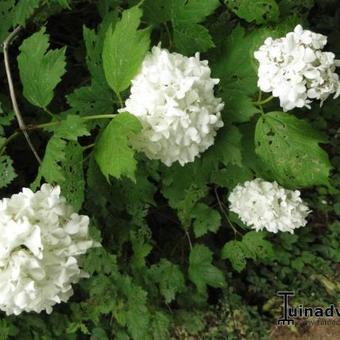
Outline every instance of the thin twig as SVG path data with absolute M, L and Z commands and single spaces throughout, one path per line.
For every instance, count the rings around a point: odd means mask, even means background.
M 6 74 L 8 82 L 9 90 L 12 104 L 16 117 L 19 127 L 22 131 L 29 146 L 37 160 L 39 164 L 41 164 L 41 160 L 26 130 L 26 125 L 24 121 L 17 102 L 11 71 L 10 66 L 8 51 L 9 46 L 11 42 L 16 35 L 21 29 L 19 25 L 10 33 L 3 43 L 3 47 L 4 59 Z
M 225 211 L 223 204 L 220 199 L 217 191 L 216 187 L 214 187 L 214 191 L 215 195 L 216 198 L 220 209 L 222 213 L 233 230 L 234 232 L 235 238 L 237 234 L 241 234 L 234 226 L 229 217 Z
M 192 248 L 192 244 L 190 236 L 188 231 L 186 230 L 185 229 L 185 234 L 188 240 L 189 246 L 190 246 L 190 250 L 192 250 L 193 246 Z

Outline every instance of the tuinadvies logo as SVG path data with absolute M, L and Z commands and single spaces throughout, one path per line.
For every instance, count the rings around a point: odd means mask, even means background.
M 282 317 L 276 321 L 278 325 L 293 325 L 296 318 L 312 318 L 310 317 L 317 318 L 340 318 L 340 308 L 332 304 L 327 307 L 306 307 L 302 305 L 295 307 L 290 306 L 289 302 L 289 298 L 295 296 L 295 291 L 278 291 L 277 295 L 282 297 L 283 300 Z

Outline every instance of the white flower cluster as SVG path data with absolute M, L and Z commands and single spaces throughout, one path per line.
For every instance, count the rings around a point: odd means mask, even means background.
M 89 218 L 72 212 L 72 208 L 67 204 L 64 197 L 60 196 L 60 188 L 44 184 L 38 192 L 34 193 L 28 188 L 23 188 L 22 192 L 14 195 L 10 198 L 5 198 L 0 201 L 0 309 L 9 315 L 13 314 L 17 315 L 24 311 L 28 312 L 33 311 L 38 313 L 44 310 L 48 313 L 52 313 L 52 306 L 61 302 L 66 302 L 73 293 L 72 284 L 78 282 L 80 278 L 88 276 L 79 268 L 77 259 L 79 255 L 84 254 L 89 248 L 94 246 L 94 242 L 88 237 L 88 230 Z
M 167 50 L 155 46 L 145 58 L 140 72 L 132 82 L 131 93 L 125 104 L 127 106 L 119 111 L 126 111 L 136 116 L 141 122 L 143 126 L 142 132 L 132 143 L 137 150 L 142 151 L 151 159 L 158 159 L 168 166 L 177 161 L 182 165 L 194 161 L 194 158 L 213 144 L 217 129 L 223 126 L 220 113 L 224 105 L 220 99 L 214 96 L 214 86 L 220 81 L 210 77 L 211 72 L 207 61 L 200 61 L 198 52 L 194 57 L 189 58 L 177 53 L 171 53 Z
M 230 210 L 236 213 L 243 222 L 257 231 L 261 230 L 265 228 L 270 232 L 277 233 L 278 231 L 294 233 L 294 229 L 307 225 L 306 217 L 310 212 L 309 208 L 305 205 L 300 197 L 300 193 L 297 189 L 296 191 L 288 190 L 280 186 L 275 182 L 267 182 L 260 178 L 237 185 L 233 190 L 229 196 Z
M 267 38 L 262 46 L 254 53 L 255 57 L 259 62 L 258 75 L 258 85 L 261 90 L 265 92 L 272 92 L 273 96 L 279 98 L 281 107 L 286 111 L 290 110 L 296 107 L 300 108 L 305 107 L 310 108 L 311 101 L 316 99 L 321 101 L 321 105 L 327 99 L 329 95 L 334 94 L 335 99 L 340 93 L 340 86 L 339 77 L 335 72 L 336 67 L 340 65 L 340 61 L 335 59 L 335 55 L 330 52 L 323 52 L 322 50 L 328 41 L 326 36 L 303 29 L 301 25 L 297 25 L 293 32 L 288 33 L 285 37 L 278 39 Z

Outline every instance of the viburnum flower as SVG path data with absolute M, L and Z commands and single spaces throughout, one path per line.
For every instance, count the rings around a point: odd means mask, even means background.
M 257 231 L 266 229 L 270 232 L 276 233 L 279 231 L 293 233 L 295 229 L 305 226 L 307 222 L 306 217 L 310 212 L 309 208 L 305 205 L 300 196 L 300 191 L 296 191 L 288 190 L 280 186 L 275 182 L 269 182 L 257 177 L 256 179 L 237 185 L 230 194 L 228 199 L 230 203 L 230 210 L 238 215 L 243 223 L 251 227 Z
M 65 198 L 60 195 L 60 188 L 45 184 L 35 194 L 29 188 L 23 188 L 22 192 L 0 200 L 0 309 L 8 315 L 13 314 L 18 315 L 24 311 L 29 312 L 33 311 L 38 313 L 44 310 L 48 313 L 52 313 L 52 306 L 58 303 L 67 301 L 73 293 L 72 284 L 78 282 L 80 278 L 88 276 L 79 268 L 78 259 L 79 255 L 83 254 L 90 248 L 97 245 L 88 236 L 89 217 L 73 213 L 72 208 L 66 202 Z
M 208 65 L 208 61 L 200 61 L 198 52 L 194 57 L 187 57 L 177 53 L 171 53 L 165 49 L 155 46 L 149 54 L 145 57 L 139 74 L 133 79 L 130 96 L 125 103 L 126 107 L 120 110 L 122 112 L 126 111 L 136 116 L 142 124 L 143 128 L 141 133 L 131 142 L 136 149 L 143 152 L 151 159 L 158 159 L 168 166 L 177 161 L 182 165 L 194 161 L 195 157 L 203 152 L 213 144 L 216 132 L 223 124 L 220 113 L 224 105 L 220 99 L 214 96 L 214 86 L 220 81 L 211 77 L 211 71 Z
M 262 46 L 253 54 L 259 63 L 258 74 L 258 86 L 264 92 L 272 92 L 272 95 L 279 98 L 281 107 L 286 111 L 290 110 L 296 107 L 300 108 L 305 107 L 309 108 L 312 101 L 316 99 L 321 101 L 320 106 L 333 93 L 335 99 L 340 93 L 340 86 L 339 77 L 335 72 L 336 67 L 340 65 L 340 60 L 336 60 L 334 54 L 330 52 L 323 52 L 322 50 L 327 43 L 327 37 L 308 30 L 304 30 L 301 25 L 297 25 L 293 32 L 288 33 L 285 37 L 279 39 L 267 38 Z

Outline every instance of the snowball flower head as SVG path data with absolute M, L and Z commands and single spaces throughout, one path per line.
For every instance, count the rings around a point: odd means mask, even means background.
M 136 116 L 141 122 L 143 127 L 142 132 L 131 142 L 137 150 L 144 152 L 151 159 L 158 159 L 168 166 L 177 161 L 182 165 L 195 160 L 193 159 L 213 144 L 216 132 L 223 124 L 220 113 L 224 106 L 221 99 L 214 97 L 214 86 L 220 81 L 211 77 L 211 72 L 207 61 L 200 61 L 198 52 L 194 57 L 187 57 L 177 53 L 171 53 L 167 50 L 159 47 L 153 47 L 152 51 L 145 57 L 139 74 L 133 79 L 130 96 L 125 103 L 126 107 L 120 110 L 122 112 L 126 111 Z
M 60 188 L 45 184 L 35 194 L 29 188 L 23 188 L 22 192 L 0 200 L 0 309 L 8 315 L 13 314 L 17 315 L 24 311 L 29 312 L 33 311 L 38 313 L 44 310 L 48 313 L 52 313 L 52 306 L 61 302 L 66 302 L 73 293 L 72 284 L 78 282 L 80 278 L 88 276 L 79 268 L 78 261 L 79 255 L 83 254 L 95 244 L 88 236 L 89 217 L 73 213 L 72 209 L 66 202 L 64 197 L 60 196 Z
M 294 233 L 294 229 L 307 225 L 306 217 L 310 212 L 309 208 L 305 205 L 300 197 L 300 193 L 297 189 L 296 191 L 288 190 L 280 186 L 275 182 L 267 182 L 260 178 L 237 185 L 233 190 L 229 196 L 230 210 L 236 213 L 243 222 L 257 231 L 266 229 L 270 232 L 277 233 L 278 231 Z
M 329 95 L 334 94 L 335 99 L 340 93 L 340 86 L 339 77 L 335 72 L 336 67 L 340 65 L 340 61 L 335 59 L 335 55 L 330 52 L 323 52 L 322 50 L 328 41 L 326 36 L 303 29 L 301 25 L 297 25 L 293 32 L 288 33 L 285 37 L 279 39 L 267 38 L 262 46 L 253 54 L 259 63 L 258 74 L 258 86 L 264 92 L 272 92 L 273 96 L 279 98 L 281 107 L 286 111 L 290 110 L 296 107 L 300 108 L 305 107 L 309 108 L 312 101 L 316 99 L 321 101 L 321 105 L 327 99 Z

